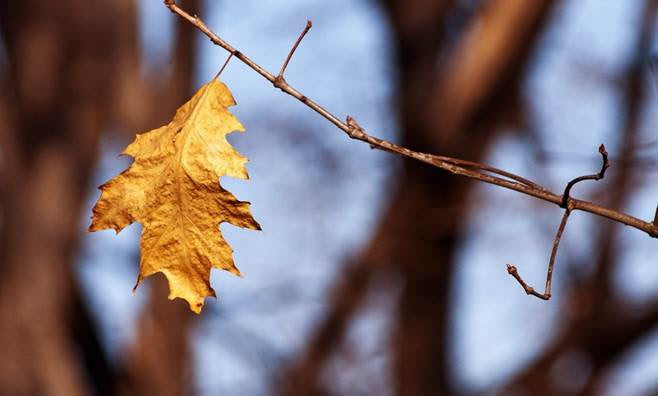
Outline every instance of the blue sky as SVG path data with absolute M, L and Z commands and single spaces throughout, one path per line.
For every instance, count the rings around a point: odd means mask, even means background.
M 222 184 L 242 199 L 252 202 L 253 214 L 263 227 L 262 233 L 221 226 L 235 252 L 235 261 L 246 277 L 242 279 L 213 270 L 212 282 L 220 299 L 207 302 L 206 315 L 195 336 L 196 373 L 199 389 L 206 394 L 261 394 L 267 389 L 267 372 L 301 346 L 312 325 L 323 313 L 327 288 L 341 273 L 341 265 L 368 239 L 384 206 L 396 174 L 397 159 L 346 138 L 341 132 L 291 98 L 284 95 L 241 63 L 233 59 L 222 75 L 239 104 L 231 110 L 244 123 L 248 133 L 228 138 L 249 160 L 250 181 L 222 178 Z M 455 369 L 466 385 L 476 388 L 496 383 L 529 361 L 553 333 L 564 273 L 557 269 L 555 298 L 550 304 L 526 297 L 505 271 L 505 263 L 514 263 L 533 284 L 542 281 L 553 232 L 560 219 L 559 209 L 507 191 L 480 184 L 472 196 L 487 202 L 469 222 L 470 236 L 461 246 L 455 292 L 454 354 Z M 393 103 L 395 78 L 386 20 L 373 1 L 303 1 L 269 2 L 247 0 L 236 2 L 211 3 L 201 16 L 214 31 L 269 70 L 275 73 L 308 18 L 315 26 L 301 44 L 286 73 L 286 79 L 299 90 L 340 116 L 353 115 L 372 135 L 395 140 L 397 127 Z M 549 152 L 561 153 L 569 160 L 547 161 L 538 172 L 535 156 L 515 131 L 503 135 L 486 162 L 528 176 L 557 191 L 571 177 L 595 171 L 599 165 L 596 149 L 602 141 L 614 154 L 618 126 L 616 109 L 620 103 L 613 86 L 600 81 L 617 75 L 628 60 L 641 1 L 568 1 L 557 10 L 557 22 L 546 36 L 526 85 L 541 141 Z M 134 225 L 117 236 L 112 232 L 84 234 L 79 274 L 103 328 L 107 347 L 115 354 L 134 337 L 134 325 L 147 297 L 148 280 L 133 297 L 130 291 L 137 275 L 139 225 Z M 619 289 L 637 301 L 658 294 L 657 242 L 636 231 L 628 229 L 621 238 L 632 247 L 619 268 Z M 360 355 L 377 357 L 356 370 L 329 370 L 339 387 L 349 388 L 359 383 L 357 373 L 382 374 L 387 368 L 387 359 L 376 352 L 386 342 L 387 316 L 374 302 L 351 331 L 350 337 L 371 340 L 361 346 Z M 142 40 L 150 67 L 167 67 L 173 17 L 159 1 L 141 1 Z M 636 393 L 643 378 L 658 378 L 658 336 L 654 334 L 624 362 L 613 382 L 613 391 Z M 125 143 L 108 136 L 93 185 L 100 184 L 127 166 L 130 161 L 115 158 Z M 195 75 L 199 85 L 212 78 L 228 55 L 199 34 L 201 61 Z M 658 177 L 654 171 L 643 180 L 639 197 L 626 210 L 642 219 L 652 217 L 658 195 Z M 568 225 L 563 242 L 566 251 L 588 243 L 580 241 L 593 219 L 578 213 Z M 646 114 L 641 133 L 648 142 L 656 138 L 656 112 Z M 587 198 L 598 186 L 579 186 L 576 195 Z M 99 194 L 90 188 L 88 211 Z M 657 145 L 644 155 L 656 158 Z

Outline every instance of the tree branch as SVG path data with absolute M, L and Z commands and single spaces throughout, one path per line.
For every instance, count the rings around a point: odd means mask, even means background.
M 298 91 L 284 80 L 279 78 L 266 70 L 211 31 L 203 21 L 197 16 L 192 16 L 178 6 L 174 0 L 164 0 L 164 4 L 173 12 L 185 19 L 210 38 L 213 43 L 223 48 L 270 82 L 277 88 L 295 98 L 325 118 L 352 138 L 367 143 L 373 148 L 394 153 L 423 162 L 457 175 L 514 190 L 557 205 L 562 206 L 563 197 L 553 193 L 537 184 L 523 178 L 487 165 L 444 156 L 440 156 L 414 151 L 368 134 L 350 117 L 344 122 L 321 106 Z M 574 210 L 580 210 L 601 216 L 624 224 L 645 232 L 653 238 L 658 238 L 658 225 L 637 218 L 584 200 L 570 199 Z M 478 171 L 469 168 L 488 171 L 507 177 L 513 181 Z M 304 31 L 298 41 L 303 37 Z
M 572 187 L 577 183 L 587 180 L 599 180 L 603 178 L 606 170 L 611 166 L 608 157 L 608 153 L 602 143 L 599 147 L 599 152 L 602 156 L 602 165 L 600 171 L 595 174 L 580 176 L 568 182 L 562 197 L 561 207 L 565 208 L 565 212 L 562 219 L 553 242 L 553 246 L 548 266 L 545 290 L 543 294 L 537 292 L 523 280 L 515 266 L 510 264 L 507 265 L 507 272 L 514 277 L 523 288 L 528 295 L 532 295 L 543 300 L 549 300 L 551 296 L 551 285 L 555 259 L 562 235 L 572 209 L 569 194 Z
M 570 191 L 573 186 L 577 183 L 587 180 L 593 180 L 597 181 L 603 178 L 606 170 L 610 167 L 610 163 L 608 157 L 608 153 L 605 148 L 605 147 L 602 143 L 599 147 L 599 152 L 602 157 L 602 164 L 601 169 L 598 173 L 590 175 L 581 176 L 574 179 L 569 182 L 566 187 L 563 194 L 562 199 L 560 206 L 566 209 L 568 205 Z
M 301 41 L 312 27 L 312 23 L 309 19 L 304 29 L 291 49 L 286 58 L 279 72 L 277 79 L 283 80 L 283 75 L 286 69 L 288 64 Z
M 507 269 L 508 273 L 514 277 L 523 288 L 527 295 L 531 295 L 544 300 L 549 300 L 551 296 L 551 291 L 552 277 L 556 255 L 563 232 L 572 209 L 567 208 L 565 211 L 553 242 L 553 245 L 548 267 L 545 289 L 543 295 L 537 292 L 522 279 L 515 266 L 508 264 Z

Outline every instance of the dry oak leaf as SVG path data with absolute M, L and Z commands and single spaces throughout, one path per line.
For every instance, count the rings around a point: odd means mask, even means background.
M 220 268 L 241 276 L 232 259 L 232 249 L 224 239 L 219 228 L 220 223 L 227 222 L 239 227 L 260 230 L 260 226 L 251 215 L 248 202 L 242 202 L 219 185 L 219 176 L 227 176 L 248 179 L 245 163 L 247 159 L 239 154 L 226 140 L 226 134 L 235 131 L 244 131 L 244 127 L 226 108 L 236 104 L 227 86 L 215 79 L 199 89 L 191 99 L 177 110 L 173 119 L 169 124 L 136 136 L 135 140 L 121 153 L 135 158 L 130 167 L 100 187 L 101 196 L 93 210 L 92 221 L 89 230 L 113 229 L 117 232 L 135 221 L 142 224 L 140 271 L 135 288 L 147 277 L 161 271 L 169 281 L 169 300 L 179 297 L 187 301 L 192 311 L 200 313 L 206 296 L 216 296 L 209 282 L 211 267 Z

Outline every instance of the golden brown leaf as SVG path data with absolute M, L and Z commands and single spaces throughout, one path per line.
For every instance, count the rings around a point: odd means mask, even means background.
M 90 231 L 112 228 L 117 232 L 134 221 L 142 223 L 140 271 L 135 289 L 142 279 L 160 271 L 168 278 L 171 299 L 178 297 L 188 300 L 191 310 L 200 314 L 205 296 L 216 296 L 209 282 L 211 268 L 216 267 L 241 275 L 233 262 L 232 250 L 221 234 L 219 224 L 224 221 L 243 228 L 261 229 L 250 213 L 249 203 L 239 201 L 219 184 L 220 175 L 247 179 L 246 160 L 226 141 L 226 134 L 235 131 L 244 131 L 243 125 L 226 109 L 236 103 L 224 83 L 214 80 L 204 86 L 186 103 L 178 109 L 172 121 L 167 125 L 139 135 L 122 153 L 133 157 L 134 161 L 129 168 L 100 187 L 102 194 L 94 209 Z

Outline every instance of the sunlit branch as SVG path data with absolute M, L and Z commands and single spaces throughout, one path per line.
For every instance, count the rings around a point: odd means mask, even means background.
M 580 177 L 569 182 L 562 195 L 556 194 L 536 183 L 517 175 L 488 165 L 461 159 L 418 152 L 368 134 L 352 117 L 348 116 L 345 122 L 301 93 L 285 81 L 283 74 L 297 47 L 313 24 L 309 21 L 288 54 L 278 75 L 274 75 L 229 44 L 212 31 L 208 27 L 198 16 L 192 16 L 177 5 L 174 0 L 164 0 L 164 4 L 174 13 L 185 19 L 208 37 L 215 44 L 223 48 L 282 91 L 298 100 L 322 116 L 353 139 L 368 143 L 371 148 L 393 153 L 423 162 L 457 175 L 510 189 L 557 205 L 566 209 L 565 214 L 554 243 L 554 248 L 549 265 L 546 291 L 544 295 L 534 292 L 528 293 L 539 296 L 550 296 L 550 280 L 552 273 L 554 258 L 560 238 L 570 212 L 574 210 L 579 210 L 595 214 L 640 230 L 654 238 L 658 238 L 658 218 L 652 223 L 606 207 L 587 201 L 570 198 L 569 193 L 574 184 L 584 180 L 598 180 L 604 177 L 605 170 L 609 167 L 608 154 L 603 145 L 598 149 L 603 158 L 603 164 L 599 173 Z M 509 266 L 508 270 L 526 290 L 534 290 L 522 281 L 514 266 Z

